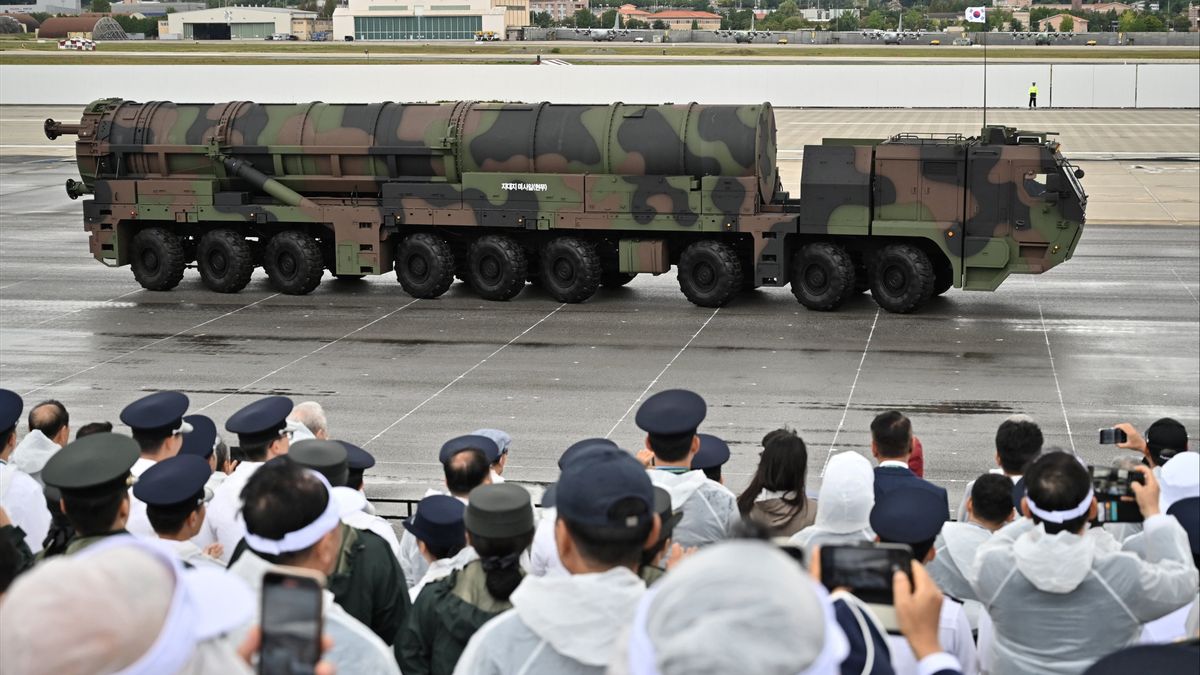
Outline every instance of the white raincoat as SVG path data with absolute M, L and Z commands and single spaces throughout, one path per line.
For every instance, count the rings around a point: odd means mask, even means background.
M 573 575 L 566 577 L 527 577 L 511 596 L 513 608 L 492 619 L 471 637 L 455 669 L 455 675 L 480 675 L 501 674 L 546 675 L 599 674 L 604 672 L 622 631 L 630 625 L 638 602 L 645 591 L 645 584 L 629 568 L 617 567 L 602 573 Z
M 543 509 L 536 527 L 534 539 L 529 552 L 530 558 L 529 574 L 536 576 L 566 576 L 570 574 L 563 565 L 558 555 L 555 531 L 557 516 L 557 510 L 553 506 Z
M 336 603 L 330 590 L 322 590 L 323 599 L 324 633 L 333 639 L 334 647 L 322 657 L 331 662 L 339 672 L 357 675 L 400 675 L 393 651 L 375 634 Z M 273 565 L 247 549 L 230 568 L 228 572 L 244 580 L 257 595 L 261 596 L 262 580 L 266 573 L 273 570 L 287 570 Z M 257 611 L 261 613 L 261 602 L 256 603 Z M 254 623 L 259 623 L 261 618 L 256 616 Z
M 240 494 L 250 477 L 264 462 L 242 461 L 222 483 L 215 492 L 212 500 L 208 503 L 206 517 L 207 526 L 216 540 L 224 548 L 220 560 L 227 565 L 235 549 L 245 534 L 244 526 L 237 518 L 242 505 Z
M 703 471 L 694 470 L 679 474 L 664 470 L 652 469 L 648 471 L 652 483 L 670 493 L 672 509 L 676 511 L 682 510 L 683 516 L 672 532 L 672 541 L 684 547 L 702 546 L 726 539 L 731 528 L 740 522 L 740 515 L 734 494 L 721 484 L 708 478 Z
M 33 553 L 41 551 L 51 523 L 51 515 L 48 509 L 41 485 L 29 475 L 12 464 L 0 462 L 0 504 L 7 512 L 12 522 L 24 532 L 26 544 Z
M 840 544 L 852 544 L 875 540 L 875 535 L 869 524 L 870 513 L 874 505 L 874 472 L 869 460 L 852 451 L 840 453 L 831 457 L 827 465 L 824 478 L 818 494 L 818 508 L 814 524 L 795 534 L 790 540 L 792 544 L 809 549 L 815 545 Z
M 1016 675 L 1079 674 L 1104 655 L 1136 642 L 1143 623 L 1162 617 L 1194 599 L 1200 575 L 1194 565 L 1185 530 L 1172 518 L 1160 513 L 1144 521 L 1145 558 L 1121 550 L 1115 539 L 1101 529 L 1087 529 L 1081 536 L 1065 532 L 1047 536 L 1043 527 L 1024 517 L 998 531 L 980 547 L 968 579 L 994 622 L 993 672 Z
M 41 471 L 50 458 L 62 448 L 39 430 L 33 430 L 24 437 L 14 450 L 10 458 L 10 463 L 33 478 L 39 485 L 44 484 L 41 478 Z

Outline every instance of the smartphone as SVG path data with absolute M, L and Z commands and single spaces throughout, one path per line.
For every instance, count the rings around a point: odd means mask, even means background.
M 1099 429 L 1099 443 L 1103 445 L 1113 445 L 1119 443 L 1123 443 L 1127 441 L 1127 435 L 1125 431 L 1118 428 Z
M 802 566 L 805 566 L 805 556 L 804 549 L 791 543 L 789 537 L 775 537 L 771 540 L 778 548 Z
M 867 543 L 862 545 L 846 546 L 829 545 L 820 547 L 821 581 L 830 591 L 842 587 L 849 588 L 854 595 L 867 604 L 893 605 L 893 573 L 898 570 L 904 571 L 912 580 L 912 548 L 903 544 Z
M 286 573 L 268 572 L 263 578 L 261 622 L 262 637 L 258 662 L 258 674 L 263 675 L 311 675 L 319 659 L 323 621 L 322 602 L 323 576 L 316 572 L 294 568 Z
M 1101 523 L 1112 522 L 1141 522 L 1145 519 L 1138 508 L 1132 486 L 1135 482 L 1144 484 L 1145 479 L 1144 475 L 1125 466 L 1099 466 L 1089 465 L 1088 470 L 1092 480 L 1097 507 L 1097 518 L 1095 522 Z

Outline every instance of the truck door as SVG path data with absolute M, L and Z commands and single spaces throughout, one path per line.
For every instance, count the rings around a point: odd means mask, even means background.
M 1012 185 L 1011 180 L 1011 159 L 1005 156 L 1000 147 L 976 146 L 968 150 L 967 180 L 963 203 L 964 219 L 964 235 L 960 240 L 962 267 L 962 288 L 974 290 L 994 290 L 1007 275 L 1007 266 L 1012 252 L 1010 246 Z

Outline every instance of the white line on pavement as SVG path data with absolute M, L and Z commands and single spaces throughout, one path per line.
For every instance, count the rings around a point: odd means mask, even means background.
M 872 340 L 881 311 L 881 308 L 877 308 L 850 390 L 840 421 L 835 431 L 835 435 L 828 449 L 826 458 L 819 475 L 823 477 L 828 464 L 836 447 L 837 440 L 844 425 L 861 372 Z
M 1172 273 L 1192 298 L 1194 302 L 1200 302 L 1190 288 L 1179 275 L 1174 268 L 1170 268 Z
M 363 444 L 365 446 L 369 445 L 375 441 L 444 392 L 463 379 L 473 371 L 479 367 L 524 336 L 566 306 L 565 303 L 560 305 L 475 364 L 460 374 L 434 393 L 379 432 Z
M 1036 277 L 1031 277 L 1035 290 L 1035 298 L 1037 303 L 1041 325 L 1058 397 L 1064 420 L 1068 437 L 1073 454 L 1078 454 L 1075 445 L 1063 396 L 1049 339 L 1048 329 L 1046 327 L 1042 305 L 1040 298 L 1040 293 L 1038 290 Z

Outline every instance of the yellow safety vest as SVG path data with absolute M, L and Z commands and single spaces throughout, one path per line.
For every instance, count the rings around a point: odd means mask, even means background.
M 1036 95 L 1038 92 L 1038 88 L 1035 86 L 1031 86 L 1029 89 L 1029 94 L 1032 95 Z

